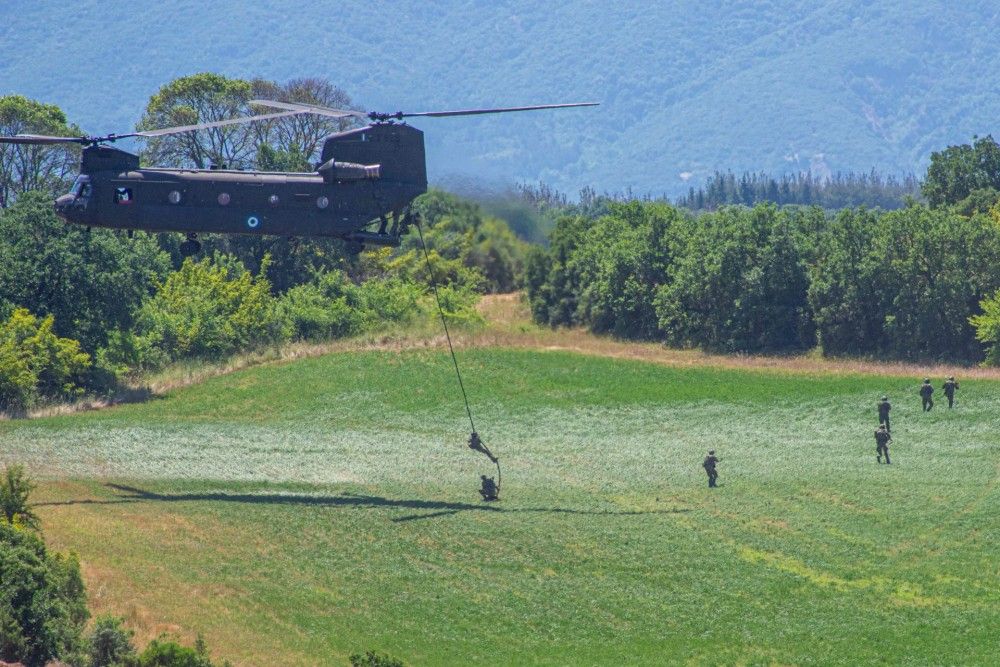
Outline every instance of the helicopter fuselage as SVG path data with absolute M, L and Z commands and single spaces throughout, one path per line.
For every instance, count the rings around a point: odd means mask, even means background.
M 294 173 L 207 169 L 142 168 L 136 155 L 105 145 L 84 148 L 80 172 L 72 191 L 55 201 L 56 212 L 69 222 L 88 226 L 160 232 L 278 235 L 300 237 L 337 237 L 358 243 L 398 245 L 399 218 L 407 211 L 413 199 L 427 190 L 422 132 L 405 124 L 376 124 L 327 137 L 316 172 Z M 366 232 L 364 228 L 381 221 L 378 232 Z M 391 219 L 393 230 L 386 228 Z

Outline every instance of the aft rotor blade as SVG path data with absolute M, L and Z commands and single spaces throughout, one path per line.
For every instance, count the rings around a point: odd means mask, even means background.
M 0 143 L 17 144 L 42 145 L 49 145 L 71 143 L 76 143 L 85 144 L 90 142 L 86 137 L 62 137 L 43 135 L 19 134 L 14 136 L 4 136 L 0 137 Z
M 597 106 L 600 103 L 592 102 L 587 102 L 583 103 L 570 103 L 501 108 L 424 112 L 387 114 L 385 115 L 399 118 L 406 117 L 442 117 L 472 115 L 491 114 L 526 111 L 565 108 Z
M 138 136 L 139 137 L 154 137 L 187 132 L 225 126 L 286 117 L 306 113 L 302 110 L 294 110 L 261 115 L 236 118 L 190 125 L 165 128 L 119 135 L 113 135 L 118 138 Z
M 275 108 L 282 109 L 292 110 L 298 113 L 310 113 L 335 118 L 354 117 L 369 119 L 369 113 L 353 110 L 338 109 L 303 103 L 297 103 L 273 101 L 269 100 L 251 100 L 250 104 Z

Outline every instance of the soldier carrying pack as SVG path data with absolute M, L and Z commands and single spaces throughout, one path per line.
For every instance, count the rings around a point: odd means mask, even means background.
M 882 463 L 882 458 L 884 455 L 886 464 L 891 464 L 888 445 L 891 441 L 891 436 L 886 428 L 884 424 L 876 430 L 874 435 L 876 442 L 876 450 L 878 463 Z
M 949 409 L 953 407 L 955 391 L 959 389 L 959 383 L 955 381 L 954 376 L 949 376 L 947 380 L 942 387 L 949 404 Z
M 922 399 L 922 403 L 923 411 L 927 412 L 931 410 L 933 406 L 932 393 L 933 395 L 934 390 L 930 383 L 930 378 L 925 378 L 920 388 L 919 392 Z
M 709 488 L 716 488 L 717 484 L 716 483 L 718 476 L 716 466 L 721 460 L 715 456 L 715 450 L 710 450 L 705 458 L 703 462 L 703 466 L 708 476 L 708 484 Z

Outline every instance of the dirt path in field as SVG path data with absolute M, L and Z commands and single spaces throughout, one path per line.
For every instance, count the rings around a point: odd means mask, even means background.
M 1000 368 L 965 367 L 954 365 L 923 365 L 850 359 L 828 359 L 812 354 L 777 356 L 755 355 L 721 355 L 692 350 L 671 349 L 657 343 L 632 342 L 594 335 L 581 328 L 548 328 L 532 324 L 529 310 L 520 293 L 484 296 L 477 308 L 487 324 L 475 330 L 453 333 L 455 348 L 496 347 L 550 351 L 566 351 L 590 355 L 660 364 L 675 367 L 710 367 L 803 374 L 871 374 L 914 378 L 931 377 L 936 385 L 948 375 L 958 375 L 960 380 L 968 378 L 1000 379 Z M 171 390 L 199 383 L 209 378 L 268 363 L 280 363 L 341 352 L 379 350 L 394 351 L 446 348 L 446 340 L 443 334 L 405 334 L 382 335 L 325 343 L 294 343 L 280 348 L 237 357 L 222 364 L 175 368 L 151 379 L 143 386 L 130 389 L 111 400 L 92 400 L 37 409 L 26 415 L 30 417 L 48 416 L 101 408 L 116 404 L 138 402 Z

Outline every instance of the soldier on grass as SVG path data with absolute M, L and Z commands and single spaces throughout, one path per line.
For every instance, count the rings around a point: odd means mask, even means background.
M 885 425 L 881 424 L 875 432 L 877 460 L 881 465 L 883 456 L 886 464 L 891 464 L 888 445 L 891 441 L 891 437 Z
M 499 490 L 493 478 L 485 475 L 481 475 L 481 479 L 482 485 L 480 491 L 484 501 L 494 501 L 499 499 Z
M 959 383 L 955 381 L 954 376 L 949 376 L 943 386 L 943 390 L 948 402 L 950 410 L 953 406 L 955 391 L 959 389 Z
M 925 378 L 920 388 L 919 392 L 922 399 L 922 405 L 923 411 L 927 412 L 931 410 L 933 405 L 932 395 L 935 389 L 931 386 L 929 378 Z
M 889 413 L 891 409 L 891 405 L 886 395 L 883 395 L 877 405 L 879 421 L 880 424 L 885 426 L 887 432 L 891 432 Z
M 718 476 L 716 466 L 721 460 L 715 456 L 715 450 L 709 450 L 708 454 L 703 462 L 703 466 L 708 476 L 708 484 L 709 488 L 716 488 L 717 484 L 716 483 Z

